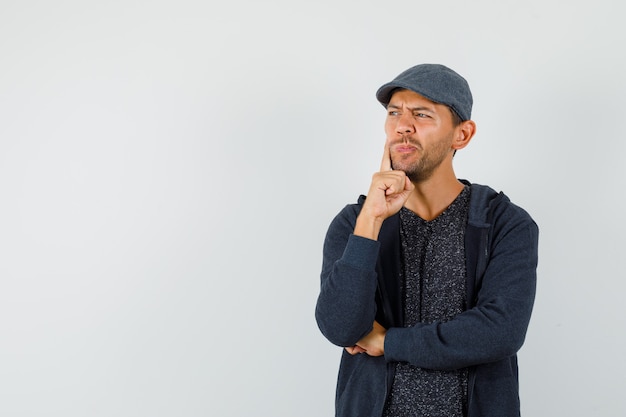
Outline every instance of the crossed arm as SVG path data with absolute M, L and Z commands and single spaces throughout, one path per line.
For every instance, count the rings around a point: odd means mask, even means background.
M 376 241 L 383 221 L 399 211 L 410 195 L 414 187 L 410 180 L 403 171 L 392 170 L 389 145 L 386 143 L 381 163 L 380 170 L 373 175 L 366 202 L 357 218 L 353 233 L 355 235 Z M 353 355 L 363 353 L 373 356 L 384 356 L 384 345 L 386 330 L 382 325 L 374 321 L 370 332 L 354 345 L 345 348 L 347 352 Z
M 350 347 L 346 347 L 345 350 L 352 355 L 363 353 L 365 353 L 371 356 L 380 356 L 384 355 L 384 345 L 386 329 L 376 321 L 374 321 L 372 331 L 356 343 L 356 345 Z

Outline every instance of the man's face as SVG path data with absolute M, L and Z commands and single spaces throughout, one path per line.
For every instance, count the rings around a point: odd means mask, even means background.
M 447 157 L 452 158 L 453 150 L 451 146 L 455 129 L 453 125 L 450 110 L 447 106 L 435 103 L 414 92 L 407 90 L 399 90 L 393 94 L 387 108 L 388 112 L 385 124 L 385 130 L 390 151 L 393 170 L 403 170 L 412 182 L 418 182 L 428 179 Z

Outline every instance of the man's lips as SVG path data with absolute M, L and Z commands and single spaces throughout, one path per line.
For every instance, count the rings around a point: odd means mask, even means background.
M 402 144 L 404 145 L 398 145 L 395 147 L 395 151 L 399 153 L 410 153 L 415 151 L 418 149 L 414 146 L 410 145 L 406 145 Z

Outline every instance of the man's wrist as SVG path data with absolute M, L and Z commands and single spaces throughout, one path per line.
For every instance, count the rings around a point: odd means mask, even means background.
M 353 234 L 355 235 L 373 240 L 378 240 L 379 233 L 382 226 L 383 220 L 378 218 L 365 215 L 362 214 L 357 217 L 355 226 Z

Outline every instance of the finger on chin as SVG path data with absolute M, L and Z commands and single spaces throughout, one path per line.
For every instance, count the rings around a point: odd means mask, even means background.
M 392 171 L 390 152 L 389 142 L 387 141 L 385 145 L 384 151 L 381 163 L 380 172 Z

